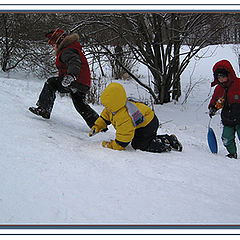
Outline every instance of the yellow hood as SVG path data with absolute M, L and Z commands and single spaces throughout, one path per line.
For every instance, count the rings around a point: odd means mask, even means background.
M 102 103 L 106 108 L 112 112 L 116 112 L 120 109 L 125 106 L 127 100 L 127 96 L 125 90 L 121 84 L 117 83 L 110 83 L 105 89 L 101 95 L 100 99 Z

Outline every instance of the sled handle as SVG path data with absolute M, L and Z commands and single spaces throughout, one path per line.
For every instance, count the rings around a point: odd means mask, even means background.
M 208 124 L 208 128 L 210 128 L 210 126 L 212 118 L 211 117 Z

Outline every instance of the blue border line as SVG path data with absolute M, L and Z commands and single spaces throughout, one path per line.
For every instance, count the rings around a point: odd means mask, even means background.
M 224 229 L 240 229 L 240 225 L 126 225 L 128 224 L 122 225 L 101 225 L 103 224 L 95 225 L 72 225 L 68 224 L 58 225 L 24 225 L 20 224 L 22 225 L 0 225 L 0 230 L 3 229 L 93 229 L 144 229 L 166 229 L 170 230 L 175 229 L 213 229 L 217 230 Z

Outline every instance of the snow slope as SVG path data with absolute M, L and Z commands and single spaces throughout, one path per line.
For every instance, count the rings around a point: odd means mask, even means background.
M 212 75 L 211 68 L 216 61 L 225 58 L 231 61 L 238 75 L 237 59 L 230 46 L 209 48 L 211 57 L 198 61 L 193 61 L 183 74 L 183 93 L 187 90 L 190 80 L 196 83 L 201 79 L 201 83 L 197 84 L 185 104 L 181 104 L 185 94 L 179 102 L 155 106 L 155 111 L 160 121 L 164 123 L 158 133 L 173 133 L 177 135 L 184 147 L 183 152 L 174 152 L 157 154 L 137 151 L 128 146 L 126 151 L 117 151 L 101 148 L 101 140 L 114 139 L 115 131 L 111 126 L 107 133 L 101 133 L 91 138 L 88 137 L 89 129 L 74 109 L 70 98 L 57 96 L 51 119 L 47 120 L 33 115 L 28 110 L 29 106 L 34 105 L 44 82 L 36 79 L 27 79 L 21 76 L 8 78 L 1 73 L 0 80 L 0 100 L 1 104 L 0 113 L 1 122 L 0 133 L 0 180 L 1 184 L 0 199 L 0 224 L 240 224 L 240 161 L 225 158 L 226 152 L 220 140 L 222 128 L 219 114 L 212 119 L 212 126 L 217 136 L 220 152 L 216 155 L 211 154 L 208 148 L 206 137 L 209 118 L 206 112 L 211 92 L 210 85 Z M 129 95 L 134 94 L 136 87 L 135 82 L 122 82 Z M 100 113 L 103 107 L 94 105 L 94 109 Z M 145 75 L 145 69 L 138 70 Z

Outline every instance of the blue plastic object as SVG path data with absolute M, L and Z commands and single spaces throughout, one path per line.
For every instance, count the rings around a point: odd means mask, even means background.
M 209 121 L 208 132 L 207 136 L 208 142 L 208 144 L 210 149 L 212 153 L 217 154 L 218 150 L 218 147 L 216 138 L 215 134 L 213 130 L 210 126 L 210 122 Z

